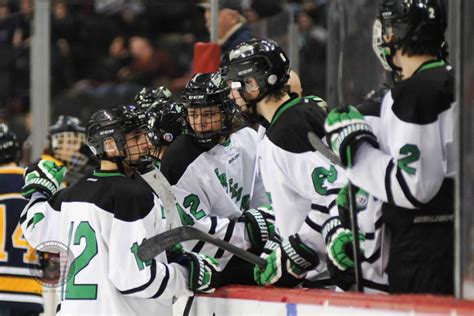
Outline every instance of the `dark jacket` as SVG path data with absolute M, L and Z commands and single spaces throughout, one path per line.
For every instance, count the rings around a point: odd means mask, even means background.
M 255 37 L 250 31 L 248 27 L 245 25 L 243 25 L 237 29 L 221 46 L 222 57 L 223 56 L 227 54 L 240 43 L 248 41 Z

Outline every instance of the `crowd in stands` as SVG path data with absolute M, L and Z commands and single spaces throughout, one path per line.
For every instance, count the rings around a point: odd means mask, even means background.
M 183 77 L 189 76 L 192 67 L 194 42 L 209 41 L 209 33 L 206 27 L 205 10 L 197 5 L 197 0 L 52 0 L 51 5 L 51 87 L 53 119 L 63 113 L 85 118 L 105 102 L 111 106 L 129 102 L 141 87 L 165 85 L 175 92 L 180 92 L 183 87 Z M 30 55 L 33 11 L 33 0 L 0 0 L 0 121 L 8 121 L 22 141 L 26 138 L 29 129 Z M 326 37 L 325 0 L 299 0 L 286 1 L 242 0 L 243 14 L 250 32 L 257 37 L 270 37 L 279 27 L 283 36 L 275 39 L 284 43 L 288 24 L 288 7 L 296 8 L 295 12 L 300 34 L 300 63 L 305 65 L 300 71 L 305 92 L 325 96 L 325 73 Z M 265 23 L 272 23 L 270 27 L 262 28 Z

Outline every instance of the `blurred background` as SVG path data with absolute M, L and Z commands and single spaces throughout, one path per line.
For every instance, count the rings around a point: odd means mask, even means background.
M 24 145 L 23 165 L 36 158 L 31 152 L 32 143 L 40 149 L 46 145 L 46 127 L 60 115 L 75 115 L 85 123 L 96 109 L 132 102 L 135 95 L 142 87 L 167 86 L 177 97 L 192 74 L 194 43 L 210 41 L 209 18 L 198 0 L 0 0 L 0 122 L 7 122 Z M 304 94 L 324 97 L 331 108 L 344 102 L 358 104 L 370 90 L 379 88 L 388 79 L 372 50 L 372 25 L 379 1 L 369 0 L 236 0 L 241 7 L 242 22 L 254 37 L 274 39 L 284 48 L 290 59 L 292 68 L 300 75 Z M 457 193 L 456 291 L 458 297 L 474 298 L 474 219 L 471 208 L 474 201 L 474 169 L 471 162 L 474 155 L 474 57 L 472 53 L 474 44 L 474 0 L 449 0 L 449 22 L 447 38 L 450 46 L 450 62 L 456 70 L 457 85 L 456 90 L 459 114 L 456 124 L 457 131 L 456 146 L 458 172 Z M 34 28 L 35 3 L 48 10 L 41 28 Z M 33 47 L 42 46 L 40 54 L 50 63 L 38 64 Z M 33 96 L 31 83 L 42 84 L 42 79 L 48 83 Z M 32 133 L 35 140 L 27 139 Z
M 206 27 L 205 10 L 197 5 L 198 0 L 50 0 L 50 30 L 51 122 L 61 115 L 75 115 L 85 122 L 96 109 L 131 102 L 134 96 L 142 87 L 163 85 L 178 94 L 184 86 L 192 69 L 194 42 L 209 42 L 209 33 Z M 303 88 L 306 94 L 326 95 L 326 79 L 327 11 L 327 0 L 285 1 L 252 0 L 242 1 L 243 15 L 253 36 L 271 38 L 283 45 L 288 52 L 290 27 L 292 34 L 292 40 L 297 46 L 295 60 L 305 67 L 292 66 L 296 69 L 300 68 Z M 23 143 L 31 129 L 30 102 L 30 54 L 34 5 L 34 0 L 0 0 L 0 121 L 7 121 Z

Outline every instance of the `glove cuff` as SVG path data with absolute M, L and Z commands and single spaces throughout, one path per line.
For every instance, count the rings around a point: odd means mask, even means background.
M 262 213 L 257 209 L 252 209 L 245 211 L 242 215 L 246 224 L 248 235 L 251 243 L 254 248 L 258 249 L 262 249 L 265 243 L 269 239 L 269 235 L 267 223 Z
M 304 273 L 316 267 L 319 263 L 319 259 L 317 254 L 301 241 L 300 237 L 296 234 L 289 237 L 288 240 L 284 240 L 281 247 L 290 261 L 303 273 Z
M 46 196 L 48 199 L 52 197 L 57 190 L 56 185 L 55 187 L 54 183 L 47 179 L 43 178 L 34 178 L 29 181 L 29 183 L 22 188 L 22 194 L 26 199 L 30 199 L 32 195 L 36 192 L 39 192 Z
M 376 136 L 373 133 L 370 127 L 366 124 L 356 124 L 357 130 L 352 132 L 353 127 L 351 126 L 343 130 L 341 135 L 348 133 L 349 135 L 344 138 L 341 143 L 339 147 L 339 155 L 341 159 L 341 163 L 346 167 L 352 167 L 354 158 L 358 149 L 362 143 L 366 142 L 370 143 L 373 147 L 378 148 L 378 144 Z
M 326 245 L 329 243 L 332 236 L 337 230 L 337 229 L 342 228 L 342 224 L 338 217 L 331 217 L 323 224 L 322 231 L 322 235 Z

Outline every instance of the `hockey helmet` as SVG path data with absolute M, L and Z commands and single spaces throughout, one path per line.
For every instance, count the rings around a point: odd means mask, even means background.
M 135 97 L 135 102 L 141 109 L 146 110 L 153 107 L 158 107 L 164 103 L 170 101 L 172 97 L 171 91 L 165 87 L 161 86 L 155 89 L 151 88 L 143 88 Z
M 239 82 L 241 87 L 244 88 L 246 79 L 252 77 L 255 79 L 260 89 L 260 93 L 257 99 L 260 100 L 272 91 L 283 88 L 289 79 L 289 60 L 286 54 L 276 42 L 268 39 L 262 39 L 260 40 L 254 39 L 247 42 L 244 42 L 235 47 L 223 60 L 223 65 L 221 69 L 226 81 Z
M 5 123 L 0 123 L 0 164 L 14 162 L 18 162 L 20 154 L 20 149 L 18 141 L 16 136 L 9 128 Z
M 379 8 L 378 16 L 374 23 L 373 32 L 373 48 L 385 69 L 391 71 L 400 71 L 401 69 L 393 64 L 393 57 L 397 49 L 401 49 L 419 54 L 425 54 L 436 55 L 442 58 L 446 57 L 447 53 L 444 35 L 447 25 L 446 11 L 444 5 L 443 0 L 383 0 Z M 393 39 L 388 43 L 384 41 L 383 36 L 393 34 Z
M 223 137 L 227 136 L 231 133 L 233 120 L 237 107 L 234 101 L 229 98 L 230 88 L 225 81 L 219 72 L 214 73 L 201 73 L 195 74 L 185 87 L 183 94 L 183 103 L 184 107 L 183 114 L 185 118 L 187 133 L 191 135 L 199 145 L 210 148 L 217 144 Z M 217 106 L 217 113 L 210 107 Z
M 147 115 L 135 105 L 125 105 L 107 109 L 103 109 L 94 113 L 89 121 L 87 129 L 87 143 L 94 155 L 101 159 L 107 159 L 106 150 L 104 146 L 105 139 L 113 138 L 120 153 L 118 157 L 114 157 L 110 160 L 116 161 L 118 158 L 125 159 L 129 154 L 129 149 L 127 145 L 126 135 L 131 132 L 141 129 L 148 133 Z M 143 156 L 149 155 L 147 151 Z
M 166 145 L 170 145 L 174 140 L 182 134 L 185 121 L 183 115 L 183 105 L 177 102 L 170 101 L 164 104 L 157 112 L 153 127 L 160 137 L 162 144 Z
M 49 152 L 55 158 L 66 164 L 73 169 L 77 166 L 84 164 L 87 160 L 87 158 L 82 156 L 79 152 L 82 145 L 85 144 L 85 127 L 82 126 L 80 121 L 77 117 L 60 115 L 54 124 L 50 126 L 48 130 Z

